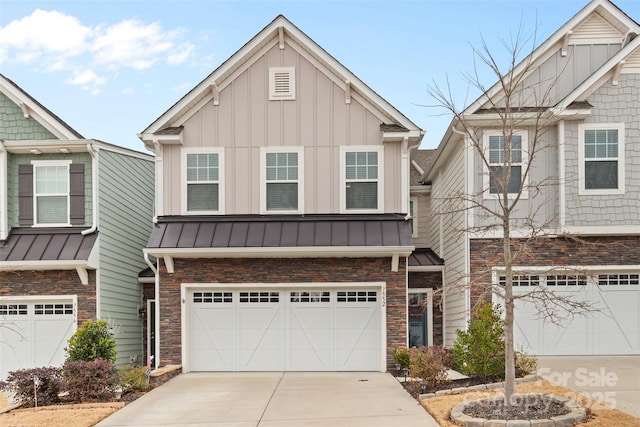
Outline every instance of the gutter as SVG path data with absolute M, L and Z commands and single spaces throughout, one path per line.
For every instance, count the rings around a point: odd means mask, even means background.
M 87 150 L 90 155 L 92 159 L 92 223 L 91 227 L 81 232 L 82 235 L 87 235 L 93 233 L 97 230 L 97 218 L 98 196 L 98 185 L 97 170 L 98 164 L 97 149 L 93 147 L 92 142 L 87 145 Z

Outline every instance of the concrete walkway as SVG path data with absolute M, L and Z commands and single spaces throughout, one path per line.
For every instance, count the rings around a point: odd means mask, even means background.
M 580 393 L 582 396 L 576 396 L 583 404 L 593 402 L 606 404 L 640 419 L 640 356 L 538 356 L 539 368 L 538 373 L 555 384 L 560 385 Z
M 403 388 L 396 379 L 387 373 L 371 372 L 310 373 L 304 372 L 261 372 L 257 373 L 196 373 L 182 374 L 140 398 L 101 422 L 96 426 L 199 426 L 266 427 L 281 426 L 285 427 L 304 426 L 365 426 L 370 427 L 400 425 L 404 427 L 437 427 L 438 423 Z

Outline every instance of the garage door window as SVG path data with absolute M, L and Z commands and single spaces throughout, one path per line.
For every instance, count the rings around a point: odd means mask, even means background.
M 613 285 L 640 285 L 640 274 L 604 274 L 598 276 L 598 284 L 602 286 Z
M 73 314 L 73 304 L 35 304 L 35 310 L 34 315 L 64 315 Z
M 240 292 L 239 297 L 239 303 L 270 303 L 279 302 L 279 292 L 266 292 Z
M 373 302 L 377 301 L 377 291 L 339 291 L 337 294 L 337 302 Z
M 232 293 L 230 292 L 194 292 L 193 297 L 193 303 L 233 303 Z
M 586 276 L 580 275 L 551 275 L 546 277 L 546 286 L 586 286 Z
M 27 315 L 27 304 L 4 304 L 0 306 L 0 315 L 11 316 Z
M 330 293 L 327 291 L 294 291 L 290 293 L 290 302 L 299 303 L 322 302 L 330 302 Z
M 533 286 L 537 286 L 540 284 L 540 280 L 539 276 L 535 275 L 512 275 L 512 286 L 524 287 Z M 506 276 L 500 276 L 499 283 L 501 286 L 505 286 L 506 280 Z

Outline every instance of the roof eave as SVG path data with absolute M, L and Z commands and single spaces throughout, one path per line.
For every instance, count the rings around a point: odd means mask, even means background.
M 404 257 L 409 256 L 414 250 L 415 246 L 331 246 L 319 247 L 233 247 L 211 248 L 144 248 L 143 252 L 149 255 L 157 257 L 192 258 L 317 258 L 342 258 L 371 257 L 390 257 L 396 255 Z

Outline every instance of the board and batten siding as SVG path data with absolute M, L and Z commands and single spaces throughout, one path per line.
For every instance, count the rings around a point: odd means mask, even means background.
M 148 160 L 101 148 L 98 155 L 99 214 L 99 237 L 98 242 L 100 251 L 98 284 L 100 317 L 110 321 L 119 330 L 116 337 L 119 364 L 129 363 L 131 356 L 137 356 L 139 362 L 144 363 L 141 359 L 143 354 L 142 341 L 142 318 L 138 316 L 138 309 L 142 304 L 142 288 L 138 281 L 138 273 L 146 267 L 142 252 L 151 231 L 154 199 L 154 164 L 152 158 Z
M 379 111 L 372 111 L 357 94 L 352 94 L 350 104 L 345 103 L 345 90 L 328 76 L 329 71 L 300 54 L 301 48 L 287 38 L 286 49 L 280 50 L 276 45 L 257 58 L 219 92 L 219 106 L 209 102 L 184 122 L 183 146 L 165 146 L 163 153 L 164 177 L 171 177 L 164 182 L 164 215 L 181 215 L 181 148 L 222 147 L 225 151 L 225 214 L 260 214 L 260 147 L 304 147 L 304 213 L 337 213 L 340 209 L 340 146 L 379 146 L 383 144 L 380 124 L 393 122 Z M 401 207 L 400 181 L 401 143 L 387 141 L 384 145 L 384 212 L 405 212 L 407 207 Z M 268 85 L 269 67 L 295 66 L 296 98 L 290 101 L 270 101 Z
M 80 226 L 90 226 L 92 219 L 92 202 L 93 198 L 92 187 L 92 163 L 90 155 L 86 153 L 53 154 L 45 153 L 37 155 L 35 154 L 15 154 L 9 153 L 7 160 L 7 205 L 8 223 L 10 227 L 19 227 L 18 210 L 18 168 L 20 164 L 31 164 L 31 161 L 36 160 L 40 161 L 47 160 L 59 161 L 62 160 L 70 160 L 74 163 L 80 163 L 84 164 L 84 203 L 85 207 L 84 224 L 76 224 Z
M 455 141 L 455 146 L 441 167 L 438 175 L 432 182 L 431 204 L 434 216 L 431 221 L 438 233 L 431 233 L 432 247 L 445 262 L 445 267 L 443 276 L 444 290 L 443 298 L 444 312 L 444 346 L 451 346 L 456 337 L 456 329 L 466 329 L 468 316 L 468 300 L 465 296 L 465 291 L 468 286 L 468 268 L 466 260 L 468 256 L 466 243 L 467 235 L 465 231 L 468 212 L 462 210 L 463 203 L 461 199 L 451 199 L 452 195 L 461 194 L 465 188 L 465 153 L 463 141 Z

